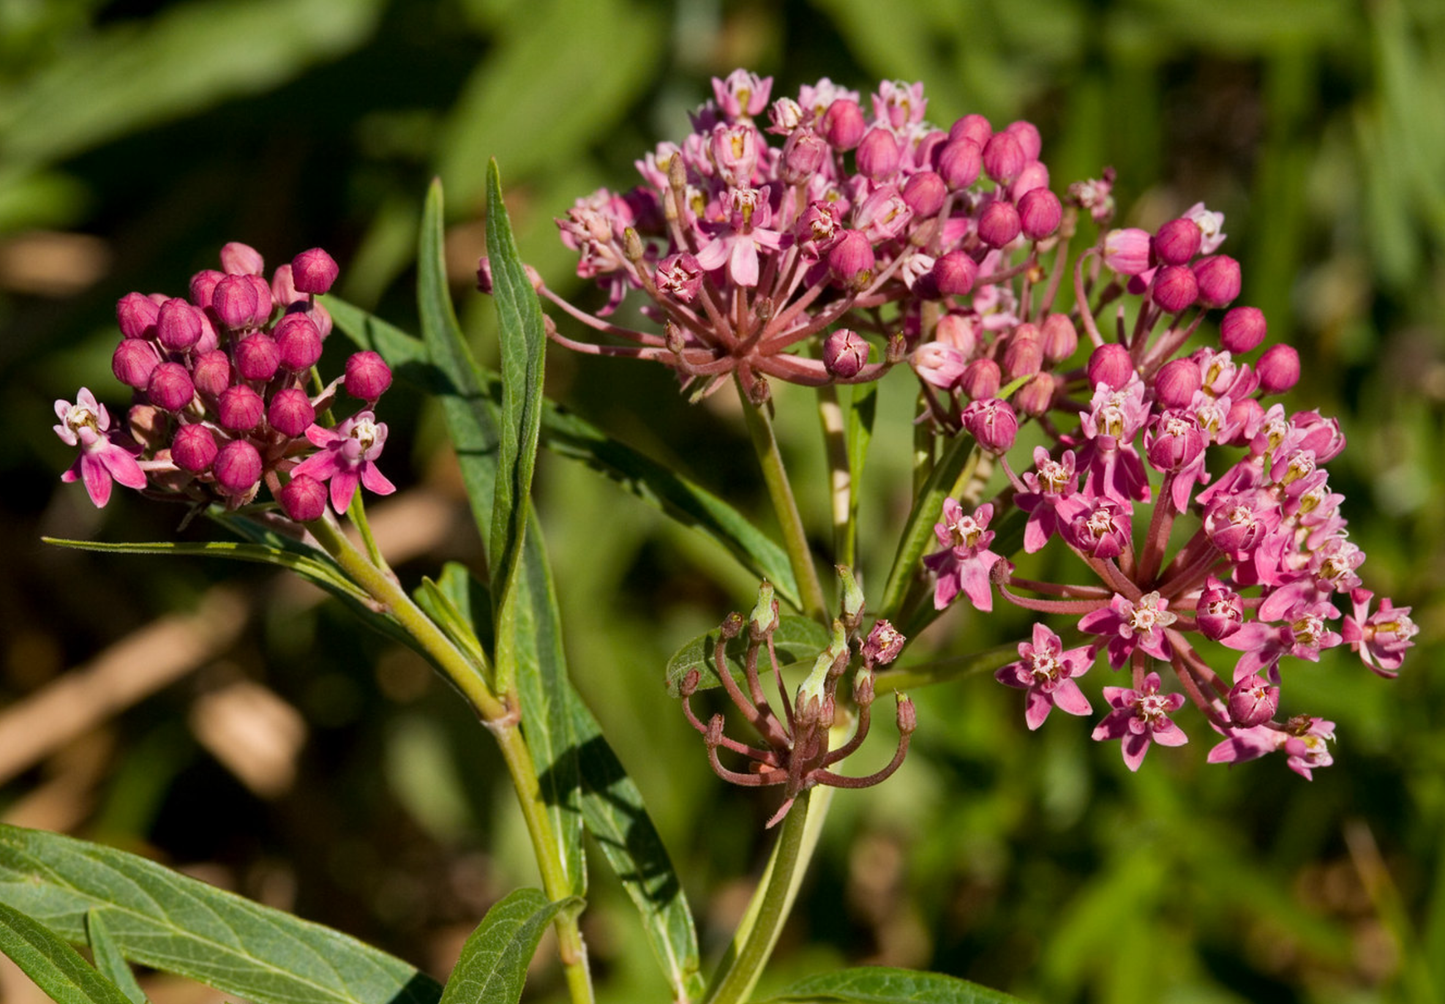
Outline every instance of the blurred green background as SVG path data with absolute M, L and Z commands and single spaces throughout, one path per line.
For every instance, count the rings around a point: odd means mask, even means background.
M 1019 696 L 982 676 L 917 695 L 920 727 L 903 771 L 881 788 L 841 793 L 803 898 L 762 989 L 851 960 L 938 969 L 1048 1003 L 1432 1002 L 1445 992 L 1445 681 L 1437 671 L 1445 555 L 1445 478 L 1440 461 L 1445 371 L 1445 5 L 1435 0 L 991 0 L 987 2 L 526 0 L 0 0 L 0 405 L 4 532 L 0 550 L 0 814 L 142 850 L 250 895 L 346 929 L 442 975 L 485 906 L 534 874 L 492 743 L 418 659 L 358 632 L 339 609 L 263 570 L 195 560 L 127 559 L 44 548 L 40 534 L 113 540 L 172 538 L 180 513 L 121 492 L 102 512 L 57 477 L 72 458 L 51 432 L 51 402 L 84 384 L 114 406 L 124 402 L 109 373 L 114 300 L 130 290 L 179 292 L 227 239 L 250 242 L 274 264 L 319 243 L 342 261 L 341 295 L 413 330 L 412 262 L 422 191 L 433 173 L 444 178 L 452 224 L 447 244 L 464 326 L 491 355 L 490 304 L 471 289 L 487 157 L 497 157 L 524 253 L 556 288 L 581 294 L 551 220 L 592 188 L 634 184 L 632 162 L 660 139 L 680 137 L 710 78 L 741 65 L 775 77 L 774 97 L 825 76 L 867 93 L 881 77 L 924 81 L 936 124 L 970 111 L 1038 123 L 1055 191 L 1113 164 L 1126 220 L 1153 226 L 1200 200 L 1226 213 L 1227 251 L 1244 263 L 1245 295 L 1308 363 L 1293 403 L 1338 415 L 1352 445 L 1331 467 L 1373 588 L 1412 608 L 1423 633 L 1398 682 L 1376 680 L 1347 651 L 1289 668 L 1287 704 L 1337 721 L 1336 764 L 1306 784 L 1273 758 L 1226 770 L 1203 763 L 1212 738 L 1196 715 L 1184 750 L 1156 750 L 1132 777 L 1113 746 L 1088 742 L 1089 723 L 1056 715 L 1037 735 L 1026 732 Z M 723 787 L 660 681 L 670 651 L 748 602 L 752 584 L 721 554 L 587 472 L 546 457 L 537 487 L 564 611 L 572 673 L 642 788 L 698 911 L 706 951 L 720 951 L 764 853 L 772 799 Z M 740 421 L 725 405 L 687 408 L 663 369 L 551 354 L 548 393 L 760 515 L 766 508 Z M 405 581 L 478 552 L 434 410 L 402 387 L 382 403 L 393 431 L 386 469 L 405 489 L 374 513 L 406 555 Z M 629 907 L 598 861 L 586 928 L 605 1001 L 664 999 Z M 881 582 L 900 515 L 910 390 L 901 375 L 885 383 L 880 449 L 864 495 L 863 573 Z M 1008 610 L 989 620 L 952 610 L 911 657 L 958 653 L 1020 635 L 1029 621 Z M 802 395 L 779 395 L 806 513 L 823 525 L 816 427 Z M 214 1000 L 199 989 L 154 982 L 156 1001 Z M 541 966 L 530 998 L 558 998 L 555 970 Z

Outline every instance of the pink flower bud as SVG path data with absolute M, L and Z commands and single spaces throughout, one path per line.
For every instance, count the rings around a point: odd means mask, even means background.
M 983 358 L 969 363 L 962 376 L 959 388 L 971 399 L 975 401 L 992 398 L 997 394 L 1002 382 L 1002 374 L 999 365 L 991 359 Z
M 1036 126 L 1027 120 L 1019 120 L 1009 124 L 1004 130 L 1013 136 L 1019 144 L 1027 160 L 1037 161 L 1041 152 L 1041 136 Z
M 879 182 L 893 175 L 897 170 L 901 155 L 897 142 L 889 130 L 879 127 L 874 127 L 867 132 L 858 146 L 855 156 L 858 172 L 875 182 Z
M 1041 189 L 1047 190 L 1049 186 L 1049 175 L 1047 167 L 1040 161 L 1035 160 L 1027 163 L 1015 179 L 1008 187 L 1009 198 L 1017 204 L 1022 197 L 1030 192 Z
M 269 320 L 273 307 L 273 302 L 270 284 L 260 275 L 247 275 L 246 277 L 251 283 L 256 295 L 256 309 L 252 317 L 251 326 L 258 327 L 265 325 Z
M 1009 337 L 1003 358 L 1002 369 L 1005 378 L 1011 382 L 1023 376 L 1036 374 L 1040 371 L 1043 361 L 1043 353 L 1039 329 L 1030 322 L 1019 325 Z
M 996 201 L 991 203 L 983 210 L 978 221 L 978 237 L 990 247 L 1001 248 L 1013 241 L 1020 233 L 1021 223 L 1018 211 L 1011 203 L 1004 201 Z
M 856 375 L 868 361 L 871 347 L 865 339 L 852 330 L 843 328 L 830 333 L 824 343 L 823 352 L 823 360 L 826 370 L 835 377 L 842 379 L 848 379 Z
M 1203 450 L 1206 444 L 1202 430 L 1194 419 L 1179 412 L 1165 412 L 1145 436 L 1146 453 L 1150 465 L 1162 472 L 1178 472 L 1192 464 Z
M 821 136 L 809 129 L 798 129 L 790 135 L 784 146 L 779 172 L 780 177 L 787 185 L 797 185 L 805 183 L 817 173 L 824 163 L 829 153 L 828 144 Z
M 955 121 L 950 128 L 948 137 L 950 141 L 965 139 L 972 141 L 981 149 L 988 141 L 993 133 L 991 125 L 985 116 L 978 114 L 969 114 Z
M 1300 360 L 1297 352 L 1293 347 L 1283 344 L 1276 344 L 1265 351 L 1259 358 L 1256 368 L 1261 391 L 1266 394 L 1282 393 L 1290 389 L 1298 382 L 1300 375 Z
M 1245 306 L 1233 308 L 1226 313 L 1222 321 L 1220 338 L 1222 347 L 1233 354 L 1238 355 L 1251 351 L 1264 341 L 1267 327 L 1265 316 L 1259 308 Z
M 1103 259 L 1106 266 L 1117 273 L 1132 276 L 1142 273 L 1149 267 L 1150 236 L 1147 231 L 1136 228 L 1126 228 L 1109 231 L 1105 238 L 1103 249 Z
M 212 306 L 215 288 L 220 281 L 224 277 L 224 273 L 214 270 L 204 270 L 193 275 L 189 284 L 189 298 L 191 303 L 199 309 L 204 310 Z
M 1077 331 L 1073 323 L 1066 314 L 1052 313 L 1045 317 L 1041 329 L 1041 340 L 1045 360 L 1050 363 L 1059 363 L 1071 357 L 1077 349 L 1078 341 Z
M 243 379 L 257 381 L 267 381 L 275 374 L 281 363 L 281 352 L 275 340 L 264 332 L 256 332 L 240 341 L 235 348 L 235 367 Z
M 950 189 L 959 190 L 967 188 L 976 182 L 982 170 L 982 147 L 970 139 L 955 139 L 946 144 L 939 153 L 938 164 L 938 172 Z
M 479 258 L 477 270 L 477 290 L 486 295 L 492 295 L 494 291 L 494 278 L 489 256 L 484 255 Z
M 160 361 L 157 351 L 148 341 L 140 338 L 129 338 L 121 340 L 114 352 L 112 359 L 112 370 L 117 379 L 125 385 L 138 390 L 146 388 L 150 381 L 153 372 Z
M 220 448 L 212 466 L 214 478 L 221 491 L 234 496 L 242 496 L 250 492 L 259 482 L 262 472 L 262 459 L 256 447 L 246 440 L 235 440 Z
M 327 500 L 327 488 L 323 483 L 308 475 L 302 474 L 294 477 L 281 489 L 278 500 L 283 510 L 289 518 L 297 522 L 305 523 L 319 519 L 325 512 Z
M 117 303 L 116 310 L 118 324 L 125 339 L 140 339 L 153 337 L 158 314 L 158 306 L 146 296 L 138 292 L 125 294 Z
M 990 178 L 1002 185 L 1007 185 L 1017 177 L 1029 159 L 1016 136 L 1006 131 L 994 133 L 984 146 L 982 156 L 984 168 Z
M 299 388 L 285 388 L 273 394 L 267 408 L 267 420 L 271 427 L 287 436 L 295 438 L 301 436 L 315 422 L 315 411 L 305 391 Z
M 1214 255 L 1196 261 L 1192 267 L 1199 285 L 1199 302 L 1204 306 L 1214 308 L 1223 307 L 1238 297 L 1241 289 L 1241 274 L 1238 262 L 1226 255 Z
M 226 353 L 220 350 L 213 350 L 197 358 L 193 367 L 193 380 L 196 388 L 204 394 L 214 397 L 219 395 L 230 385 L 231 369 L 230 360 Z
M 322 338 L 314 323 L 303 313 L 291 313 L 282 317 L 273 331 L 273 337 L 279 353 L 279 363 L 291 372 L 300 372 L 308 369 L 320 359 L 322 352 Z
M 273 301 L 285 308 L 296 302 L 305 300 L 307 296 L 298 292 L 295 287 L 293 270 L 291 263 L 286 263 L 277 267 L 272 277 L 271 290 Z
M 978 335 L 978 323 L 974 318 L 956 313 L 948 313 L 940 319 L 935 329 L 934 335 L 937 340 L 954 348 L 966 359 L 972 357 L 977 347 Z
M 1016 393 L 1014 401 L 1020 411 L 1033 417 L 1043 416 L 1050 409 L 1054 397 L 1055 383 L 1053 376 L 1047 373 L 1039 373 Z
M 1177 218 L 1162 225 L 1152 238 L 1151 247 L 1158 261 L 1166 265 L 1185 265 L 1199 252 L 1202 241 L 1202 234 L 1198 226 L 1193 220 L 1186 218 Z
M 210 468 L 218 453 L 218 448 L 213 433 L 207 425 L 196 423 L 181 426 L 176 432 L 171 445 L 172 460 L 179 468 L 192 474 L 199 474 Z
M 1003 454 L 1013 446 L 1018 430 L 1018 420 L 1012 406 L 999 398 L 975 400 L 964 409 L 962 416 L 964 426 L 984 450 L 996 454 Z
M 904 199 L 916 217 L 927 217 L 937 213 L 942 206 L 947 195 L 947 185 L 938 173 L 931 171 L 921 171 L 911 176 L 905 184 L 902 193 Z
M 1186 309 L 1194 303 L 1198 297 L 1199 291 L 1194 273 L 1187 267 L 1179 265 L 1167 265 L 1157 269 L 1150 287 L 1150 296 L 1154 303 L 1167 313 L 1178 313 Z
M 256 290 L 247 274 L 231 274 L 223 277 L 215 285 L 212 292 L 211 305 L 222 325 L 231 329 L 240 329 L 252 325 L 259 305 Z
M 1202 380 L 1198 364 L 1191 359 L 1185 358 L 1176 358 L 1162 366 L 1155 377 L 1154 385 L 1157 400 L 1166 408 L 1183 409 L 1188 407 L 1194 395 L 1202 387 Z
M 315 325 L 323 341 L 329 336 L 333 327 L 333 322 L 328 310 L 320 302 L 312 304 L 305 312 Z M 535 291 L 541 284 L 540 279 L 531 266 L 526 266 L 526 273 L 532 282 Z
M 857 102 L 850 99 L 842 98 L 833 101 L 822 118 L 822 134 L 836 150 L 844 151 L 852 149 L 863 139 L 866 125 L 862 111 Z
M 221 427 L 226 430 L 240 433 L 249 432 L 259 425 L 264 415 L 265 409 L 263 400 L 257 391 L 245 384 L 238 384 L 228 388 L 219 395 L 216 411 Z
M 1062 220 L 1062 203 L 1048 188 L 1039 187 L 1026 192 L 1019 200 L 1018 207 L 1022 231 L 1025 237 L 1035 241 L 1042 240 L 1052 235 L 1058 228 Z
M 931 274 L 940 296 L 965 295 L 973 289 L 978 273 L 978 266 L 968 254 L 962 251 L 951 251 L 935 260 Z
M 1242 728 L 1250 728 L 1261 725 L 1271 720 L 1277 711 L 1281 688 L 1273 686 L 1262 676 L 1254 674 L 1237 683 L 1229 693 L 1227 704 L 1231 722 Z
M 841 232 L 828 253 L 827 259 L 830 271 L 846 289 L 860 290 L 865 288 L 871 280 L 876 259 L 872 246 L 864 234 L 856 230 L 846 230 Z
M 177 412 L 190 403 L 194 395 L 194 386 L 191 378 L 185 367 L 178 363 L 168 362 L 156 366 L 152 373 L 146 389 L 147 396 L 153 405 L 168 412 Z
M 329 291 L 339 274 L 339 267 L 335 260 L 322 248 L 313 248 L 302 252 L 295 257 L 291 264 L 294 285 L 297 292 L 309 294 L 323 294 Z
M 262 256 L 253 248 L 241 242 L 230 242 L 222 247 L 220 254 L 222 269 L 226 274 L 242 274 L 261 275 L 264 270 L 264 262 Z
M 1205 637 L 1215 641 L 1219 641 L 1235 633 L 1244 622 L 1244 608 L 1242 599 L 1238 593 L 1224 586 L 1216 579 L 1211 578 L 1196 604 L 1196 621 Z
M 1135 372 L 1133 362 L 1127 350 L 1120 344 L 1111 342 L 1094 349 L 1089 358 L 1086 370 L 1090 386 L 1097 388 L 1101 383 L 1112 389 L 1119 389 L 1126 384 Z
M 379 354 L 371 351 L 364 351 L 353 354 L 346 362 L 344 384 L 348 394 L 373 404 L 389 387 L 392 381 L 392 372 Z
M 156 322 L 156 336 L 162 346 L 171 351 L 180 352 L 192 348 L 199 340 L 202 333 L 202 314 L 184 299 L 174 298 L 167 300 L 159 309 Z

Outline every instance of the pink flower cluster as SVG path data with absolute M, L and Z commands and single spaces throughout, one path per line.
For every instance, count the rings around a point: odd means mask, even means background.
M 902 359 L 921 338 L 923 304 L 968 295 L 1001 320 L 1015 302 L 1002 284 L 1021 270 L 1004 262 L 1010 249 L 1046 245 L 1065 217 L 1039 157 L 1039 131 L 1022 121 L 996 132 L 981 115 L 965 116 L 945 131 L 927 124 L 922 85 L 886 81 L 867 99 L 826 79 L 770 103 L 772 81 L 741 70 L 713 82 L 715 97 L 693 116 L 694 131 L 679 144 L 663 143 L 636 164 L 646 182 L 621 196 L 603 189 L 579 201 L 558 223 L 564 243 L 580 252 L 578 274 L 598 281 L 609 291 L 606 305 L 593 316 L 538 288 L 580 322 L 630 344 L 600 345 L 577 342 L 552 331 L 555 340 L 579 351 L 656 360 L 674 368 L 703 395 L 734 375 L 754 399 L 766 397 L 766 376 L 807 385 L 873 380 Z M 645 312 L 664 327 L 662 334 L 634 330 L 605 320 L 629 290 L 641 290 L 651 301 Z M 869 335 L 885 344 L 876 362 Z M 916 367 L 941 354 L 930 347 Z M 818 351 L 796 352 L 813 340 Z
M 113 481 L 154 496 L 201 506 L 215 502 L 234 509 L 255 500 L 263 480 L 289 517 L 303 522 L 321 518 L 328 496 L 335 511 L 344 512 L 359 482 L 380 495 L 395 489 L 374 465 L 388 431 L 369 410 L 391 383 L 391 371 L 375 352 L 352 354 L 343 376 L 313 395 L 306 388 L 332 326 L 330 316 L 314 297 L 329 290 L 340 270 L 333 259 L 321 248 L 304 251 L 265 279 L 262 255 L 245 244 L 229 243 L 220 251 L 221 270 L 203 270 L 192 277 L 187 298 L 129 293 L 116 304 L 122 338 L 112 357 L 113 373 L 134 392 L 124 427 L 112 427 L 111 414 L 83 387 L 74 402 L 56 401 L 57 435 L 81 454 L 62 480 L 82 480 L 95 506 L 108 503 Z M 365 402 L 367 408 L 330 429 L 316 423 L 343 384 L 349 394 Z

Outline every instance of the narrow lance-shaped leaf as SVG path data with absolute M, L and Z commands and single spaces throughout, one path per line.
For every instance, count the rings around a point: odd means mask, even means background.
M 0 949 L 57 1004 L 132 1004 L 125 994 L 88 964 L 72 947 L 45 926 L 0 901 Z
M 53 834 L 0 824 L 0 902 L 31 916 L 71 943 L 87 941 L 87 911 L 103 907 L 107 929 L 123 955 L 132 961 L 196 980 L 223 992 L 261 1004 L 437 1004 L 441 991 L 434 981 L 410 965 L 336 931 L 260 905 L 125 852 Z
M 921 971 L 880 966 L 846 969 L 808 978 L 793 984 L 760 1004 L 792 1004 L 796 1002 L 844 1002 L 848 1004 L 1024 1004 L 1019 998 L 951 976 Z
M 88 940 L 97 969 L 120 990 L 134 1004 L 147 1004 L 147 1000 L 123 954 L 111 935 L 102 909 L 92 908 L 86 914 L 86 925 Z
M 515 1004 L 521 997 L 528 967 L 545 928 L 560 911 L 580 909 L 584 901 L 576 897 L 553 903 L 536 889 L 519 889 L 495 904 L 467 940 L 442 994 L 441 1004 Z
M 612 438 L 591 423 L 544 398 L 541 419 L 541 444 L 556 454 L 582 462 L 617 483 L 621 488 L 719 543 L 756 577 L 773 583 L 780 599 L 798 607 L 797 587 L 784 550 L 722 498 L 617 439 Z M 363 348 L 379 352 L 400 378 L 441 397 L 450 417 L 458 395 L 453 382 L 428 360 L 426 347 L 417 339 L 356 307 L 328 296 L 325 301 L 337 327 Z M 476 366 L 473 372 L 492 407 L 500 407 L 501 377 L 487 368 Z M 490 495 L 487 501 L 485 531 L 490 527 Z M 464 473 L 475 464 L 463 458 Z

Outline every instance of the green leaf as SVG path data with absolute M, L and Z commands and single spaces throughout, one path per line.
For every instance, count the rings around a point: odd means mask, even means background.
M 809 617 L 784 614 L 772 638 L 780 667 L 811 659 L 831 643 L 830 631 Z M 719 632 L 715 629 L 690 641 L 676 652 L 669 661 L 666 670 L 666 684 L 669 693 L 676 698 L 682 680 L 690 670 L 697 669 L 701 675 L 697 689 L 702 690 L 723 685 L 713 663 Z M 749 639 L 745 631 L 729 641 L 725 647 L 725 655 L 734 678 L 746 680 L 744 661 Z M 770 672 L 770 668 L 760 662 L 759 673 Z
M 772 581 L 780 599 L 798 607 L 799 599 L 793 572 L 783 549 L 720 497 L 626 444 L 611 437 L 591 423 L 544 398 L 541 418 L 540 443 L 555 454 L 583 463 L 617 483 L 620 487 L 682 524 L 704 534 L 725 548 L 755 577 Z M 399 377 L 441 398 L 448 414 L 465 411 L 456 401 L 460 379 L 452 379 L 428 363 L 426 345 L 406 333 L 360 309 L 329 296 L 324 300 L 337 327 L 361 347 L 379 352 Z M 451 355 L 458 359 L 463 355 L 478 383 L 478 393 L 492 409 L 500 407 L 501 383 L 497 373 L 472 363 L 463 346 Z M 467 436 L 495 445 L 495 433 L 479 436 L 468 431 Z M 484 534 L 490 529 L 490 500 L 484 508 L 487 522 L 479 522 Z M 460 448 L 465 479 L 472 463 Z
M 98 970 L 120 990 L 134 1004 L 147 1004 L 147 999 L 119 948 L 116 944 L 104 919 L 104 910 L 91 908 L 86 915 L 86 925 L 88 941 Z
M 0 949 L 48 995 L 59 1004 L 132 1004 L 123 992 L 90 966 L 74 949 L 46 927 L 0 901 Z
M 225 892 L 131 854 L 53 834 L 0 824 L 0 901 L 37 919 L 70 942 L 85 942 L 87 911 L 104 907 L 107 926 L 121 952 L 132 961 L 197 980 L 223 992 L 261 1004 L 436 1004 L 441 992 L 433 980 L 406 963 L 340 933 Z
M 495 904 L 467 940 L 442 994 L 441 1004 L 514 1004 L 520 999 L 529 965 L 541 936 L 555 915 L 564 910 L 580 909 L 584 901 L 576 897 L 553 903 L 536 889 L 519 889 Z
M 877 408 L 877 381 L 867 384 L 854 386 L 850 400 L 846 432 L 846 445 L 850 484 L 849 514 L 844 563 L 854 565 L 856 548 L 857 514 L 862 484 L 862 473 L 871 441 Z
M 643 803 L 642 795 L 607 742 L 598 723 L 579 694 L 569 683 L 566 693 L 568 711 L 572 719 L 582 787 L 581 810 L 587 826 L 640 915 L 648 942 L 672 989 L 674 1000 L 679 1004 L 701 999 L 706 987 L 701 971 L 698 943 L 692 914 L 668 853 Z
M 1022 1004 L 1021 999 L 957 978 L 940 974 L 890 967 L 861 967 L 838 971 L 808 978 L 794 984 L 762 1004 L 790 1002 L 848 1002 L 852 1004 Z
M 486 653 L 473 628 L 471 615 L 458 605 L 451 594 L 437 582 L 424 576 L 422 581 L 413 594 L 414 601 L 443 632 L 448 638 L 477 668 L 490 687 L 491 675 Z

